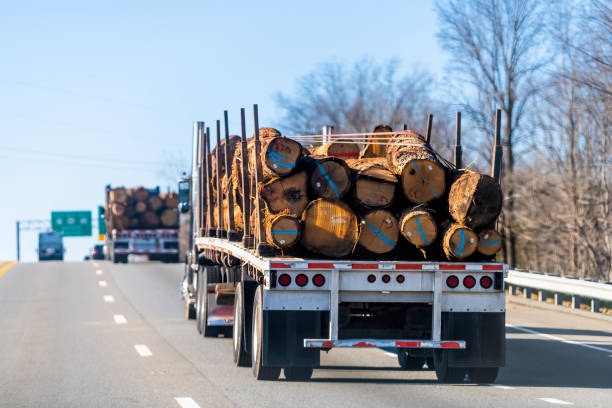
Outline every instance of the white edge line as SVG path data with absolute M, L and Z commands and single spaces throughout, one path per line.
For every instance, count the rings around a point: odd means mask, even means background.
M 200 408 L 200 407 L 192 398 L 188 397 L 175 397 L 175 399 L 179 405 L 183 408 Z
M 104 301 L 108 303 L 113 303 L 114 301 L 114 297 L 111 295 L 105 295 L 104 297 Z
M 575 405 L 571 402 L 569 402 L 554 398 L 538 398 L 539 400 L 550 403 L 554 404 L 563 405 Z
M 142 344 L 133 345 L 135 349 L 141 357 L 148 357 L 152 356 L 152 352 L 150 350 L 146 345 Z
M 608 353 L 612 353 L 612 349 L 608 349 L 587 344 L 578 342 L 577 341 L 569 340 L 559 337 L 543 333 L 538 332 L 534 330 L 518 326 L 515 326 L 510 324 L 506 324 L 506 327 L 517 329 L 517 330 L 536 335 L 553 340 L 569 344 L 580 346 L 591 349 L 601 351 Z
M 120 315 L 114 315 L 113 318 L 115 322 L 115 323 L 120 324 L 125 324 L 127 323 L 127 319 L 124 316 L 119 314 Z

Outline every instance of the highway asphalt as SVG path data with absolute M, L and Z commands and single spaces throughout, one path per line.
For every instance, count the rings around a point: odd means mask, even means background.
M 322 367 L 314 372 L 312 381 L 302 383 L 278 382 L 256 382 L 248 368 L 236 368 L 232 363 L 231 339 L 206 339 L 196 333 L 194 322 L 184 320 L 184 306 L 179 296 L 179 284 L 183 266 L 152 263 L 117 265 L 101 262 L 70 262 L 24 263 L 11 266 L 0 277 L 0 407 L 370 407 L 552 407 L 556 405 L 582 407 L 612 407 L 612 322 L 509 303 L 507 317 L 507 363 L 494 385 L 455 384 L 445 385 L 437 383 L 433 371 L 401 371 L 393 354 L 382 350 L 334 350 L 322 355 Z

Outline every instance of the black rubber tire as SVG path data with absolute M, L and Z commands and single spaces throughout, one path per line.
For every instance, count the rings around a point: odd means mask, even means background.
M 433 370 L 435 369 L 435 365 L 433 357 L 427 357 L 426 361 L 428 366 L 427 370 Z
M 239 282 L 236 287 L 234 306 L 233 342 L 233 357 L 235 365 L 239 367 L 251 367 L 250 345 L 245 338 L 245 311 L 244 304 L 245 300 L 244 291 L 244 282 Z
M 208 315 L 208 303 L 207 299 L 208 295 L 208 284 L 219 283 L 221 282 L 221 273 L 218 266 L 207 266 L 202 268 L 205 270 L 203 282 L 202 301 L 202 333 L 204 337 L 217 337 L 226 328 L 223 326 L 209 326 L 207 321 Z
M 283 369 L 285 377 L 288 381 L 307 381 L 311 379 L 313 372 L 313 367 L 286 367 Z
M 413 357 L 409 356 L 408 351 L 402 349 L 398 349 L 398 355 L 397 353 L 398 362 L 401 368 L 405 370 L 409 370 L 413 371 L 418 370 L 422 370 L 425 362 L 425 357 Z
M 195 305 L 194 303 L 187 300 L 185 300 L 186 305 L 185 316 L 186 320 L 191 320 L 196 319 L 196 310 Z
M 439 381 L 445 383 L 458 383 L 463 382 L 465 377 L 466 369 L 461 367 L 448 367 L 448 350 L 434 350 L 434 363 L 436 375 Z
M 470 382 L 479 383 L 493 383 L 496 379 L 498 375 L 499 371 L 499 367 L 479 367 L 477 368 L 468 368 L 467 373 L 469 377 Z
M 251 351 L 252 372 L 256 380 L 265 380 L 269 381 L 278 380 L 281 369 L 280 367 L 267 367 L 263 366 L 263 351 L 264 347 L 263 342 L 263 287 L 259 285 L 255 293 L 253 304 L 252 344 Z

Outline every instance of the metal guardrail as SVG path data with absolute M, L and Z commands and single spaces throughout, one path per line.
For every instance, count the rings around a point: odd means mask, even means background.
M 571 307 L 579 310 L 582 298 L 590 299 L 591 312 L 600 312 L 600 301 L 612 302 L 612 284 L 593 282 L 576 279 L 510 270 L 505 280 L 510 295 L 516 295 L 516 288 L 523 288 L 523 297 L 530 299 L 533 291 L 537 292 L 539 301 L 546 301 L 548 293 L 552 293 L 554 298 L 554 304 L 561 305 L 565 295 L 571 296 Z

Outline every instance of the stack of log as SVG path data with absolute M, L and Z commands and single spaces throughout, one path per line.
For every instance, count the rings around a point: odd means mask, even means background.
M 494 258 L 502 245 L 500 235 L 494 228 L 501 209 L 502 197 L 500 185 L 491 177 L 468 170 L 458 169 L 438 155 L 420 134 L 410 130 L 390 135 L 391 127 L 379 125 L 374 132 L 386 132 L 387 136 L 381 136 L 382 143 L 369 143 L 361 150 L 356 142 L 339 139 L 308 150 L 295 140 L 282 136 L 276 129 L 260 128 L 261 153 L 255 158 L 254 140 L 250 139 L 247 147 L 249 176 L 254 174 L 257 161 L 262 165 L 262 180 L 259 186 L 254 186 L 254 177 L 250 177 L 251 200 L 254 201 L 258 189 L 265 207 L 263 227 L 267 242 L 288 255 L 339 257 L 345 256 L 378 258 L 387 254 L 391 259 L 414 260 L 484 260 Z M 256 211 L 245 217 L 242 210 L 242 156 L 238 138 L 230 139 L 232 165 L 226 167 L 223 153 L 221 168 L 224 223 L 219 225 L 216 190 L 215 151 L 211 152 L 213 197 L 215 208 L 211 227 L 228 231 L 228 196 L 232 196 L 235 218 L 235 231 L 243 231 L 245 218 L 250 220 L 251 229 L 257 237 Z M 225 177 L 225 170 L 232 172 Z
M 106 205 L 106 220 L 107 226 L 119 231 L 129 229 L 178 228 L 178 218 L 176 209 L 178 206 L 178 196 L 174 193 L 164 193 L 160 194 L 155 190 L 150 190 L 143 187 L 130 188 L 119 187 L 110 190 L 108 194 L 108 201 Z M 109 225 L 112 216 L 112 225 Z

